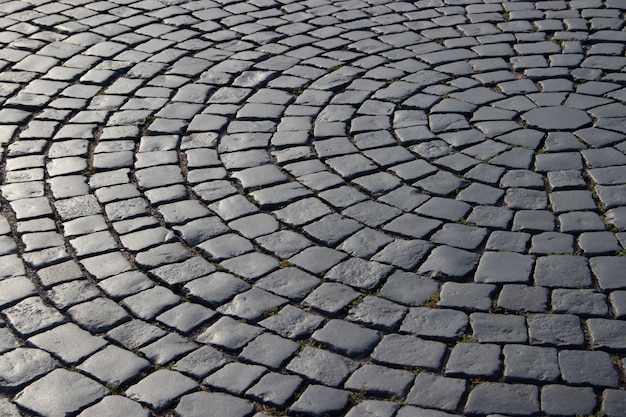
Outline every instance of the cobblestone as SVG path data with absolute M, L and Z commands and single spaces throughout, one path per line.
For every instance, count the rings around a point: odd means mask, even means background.
M 626 415 L 624 388 L 625 310 L 626 174 L 623 5 L 618 1 L 493 2 L 480 0 L 303 2 L 245 1 L 168 3 L 160 0 L 88 3 L 13 1 L 0 4 L 0 142 L 5 150 L 0 159 L 0 265 L 0 414 L 12 416 L 201 416 L 207 410 L 228 417 L 283 415 L 475 416 L 500 415 L 521 416 Z

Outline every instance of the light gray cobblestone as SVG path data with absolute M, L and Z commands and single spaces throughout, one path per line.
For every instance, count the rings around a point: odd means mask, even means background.
M 626 111 L 623 4 L 616 0 L 523 2 L 474 0 L 327 2 L 207 1 L 35 2 L 16 0 L 0 4 L 0 142 L 5 150 L 0 157 L 0 378 L 6 382 L 0 401 L 0 415 L 78 415 L 199 416 L 207 409 L 224 416 L 307 415 L 452 416 L 624 415 L 624 295 Z

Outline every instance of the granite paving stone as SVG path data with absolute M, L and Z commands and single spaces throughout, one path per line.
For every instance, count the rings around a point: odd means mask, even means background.
M 41 299 L 37 297 L 29 297 L 11 307 L 4 310 L 7 320 L 19 335 L 24 336 L 28 336 L 48 329 L 64 322 L 64 318 L 59 311 L 43 303 Z M 35 323 L 28 318 L 33 315 L 37 315 L 38 319 Z
M 337 319 L 333 319 L 312 334 L 312 339 L 326 346 L 332 350 L 346 355 L 351 358 L 361 358 L 367 355 L 371 351 L 378 341 L 379 337 L 376 331 L 355 324 L 347 321 Z
M 96 353 L 81 364 L 77 368 L 91 376 L 106 385 L 115 386 L 125 385 L 128 382 L 139 377 L 142 371 L 146 370 L 151 365 L 147 360 L 137 355 L 116 346 L 111 345 Z M 123 365 L 118 367 L 117 365 Z
M 623 323 L 619 321 L 615 321 L 604 319 L 591 319 L 586 322 L 594 348 L 616 349 L 623 338 L 621 332 L 623 329 Z
M 466 283 L 446 282 L 441 286 L 440 299 L 436 304 L 441 307 L 449 307 L 467 310 L 483 311 L 488 310 L 493 303 L 492 296 L 497 286 L 490 284 Z
M 618 415 L 623 412 L 626 404 L 624 401 L 624 397 L 619 390 L 615 390 L 609 389 L 604 392 L 601 408 L 608 414 L 611 415 Z
M 407 397 L 407 402 L 416 406 L 445 411 L 455 412 L 461 402 L 461 398 L 467 390 L 467 384 L 465 380 L 458 378 L 452 378 L 424 372 L 419 374 L 416 378 L 413 386 Z
M 442 366 L 446 349 L 445 344 L 438 342 L 425 340 L 411 335 L 391 334 L 383 337 L 372 353 L 372 358 L 378 363 L 410 368 L 420 368 L 435 371 L 439 371 Z
M 602 290 L 621 289 L 622 287 L 622 280 L 613 271 L 619 270 L 620 266 L 626 263 L 622 257 L 597 256 L 590 259 L 590 266 L 594 276 L 598 281 Z
M 210 343 L 228 350 L 234 350 L 239 349 L 263 332 L 263 330 L 251 325 L 237 321 L 229 317 L 224 316 L 202 333 L 196 337 L 197 341 L 204 343 Z
M 274 407 L 282 407 L 292 399 L 295 393 L 302 384 L 302 380 L 298 376 L 290 375 L 284 375 L 272 372 L 263 376 L 259 382 L 252 387 L 246 392 L 246 396 Z
M 3 146 L 0 188 L 0 356 L 22 366 L 8 369 L 11 386 L 0 399 L 0 415 L 155 415 L 198 416 L 207 409 L 224 416 L 306 415 L 449 416 L 624 415 L 624 352 L 626 213 L 624 191 L 626 97 L 623 19 L 624 5 L 615 0 L 522 2 L 481 0 L 302 2 L 254 0 L 215 2 L 128 0 L 120 3 L 11 0 L 0 5 L 0 142 Z M 41 352 L 30 367 L 22 353 Z
M 125 298 L 121 303 L 125 307 L 127 308 L 137 316 L 144 319 L 152 319 L 165 309 L 174 305 L 180 302 L 180 299 L 175 294 L 165 287 L 160 286 L 156 286 Z
M 298 400 L 294 403 L 290 409 L 294 412 L 299 413 L 304 413 L 308 415 L 320 417 L 325 414 L 338 412 L 344 409 L 348 403 L 348 394 L 344 391 L 322 385 L 309 385 Z
M 556 416 L 557 415 L 586 414 L 592 413 L 596 406 L 596 397 L 590 387 L 573 387 L 562 385 L 545 385 L 541 391 L 541 407 L 542 411 Z
M 400 330 L 406 332 L 414 334 L 417 336 L 431 339 L 447 341 L 460 340 L 468 326 L 468 318 L 466 314 L 460 311 L 448 309 L 436 309 L 425 307 L 410 308 L 401 325 Z
M 534 265 L 534 257 L 512 252 L 485 252 L 480 259 L 475 276 L 475 281 L 481 283 L 528 283 L 532 269 Z
M 68 413 L 75 413 L 99 400 L 106 395 L 107 391 L 105 387 L 79 373 L 61 369 L 56 369 L 19 392 L 16 396 L 15 402 L 19 405 L 42 415 L 49 416 L 62 416 Z
M 126 391 L 126 396 L 131 399 L 143 403 L 148 404 L 156 410 L 163 410 L 175 399 L 187 393 L 196 389 L 199 385 L 193 380 L 175 371 L 164 369 L 160 369 L 144 378 L 136 384 L 129 387 Z
M 306 379 L 332 387 L 336 387 L 343 383 L 358 367 L 358 363 L 335 353 L 325 350 L 307 346 L 295 357 L 289 362 L 286 368 L 287 369 L 306 378 Z
M 492 343 L 524 343 L 528 341 L 526 322 L 524 316 L 481 313 L 474 313 L 470 315 L 470 325 L 472 329 L 472 334 L 479 342 Z
M 556 348 L 531 346 L 514 344 L 510 344 L 503 347 L 504 361 L 504 371 L 503 376 L 505 381 L 510 382 L 516 381 L 537 382 L 556 382 L 560 375 L 560 368 L 557 359 L 557 352 Z
M 431 247 L 430 243 L 426 241 L 414 239 L 409 240 L 397 239 L 385 246 L 372 257 L 371 260 L 393 265 L 405 270 L 412 270 L 423 259 Z M 378 232 L 373 232 L 378 239 L 384 242 L 383 237 L 379 237 Z M 377 246 L 382 242 L 373 242 L 373 245 Z M 353 253 L 353 255 L 358 255 L 358 253 Z
M 407 371 L 392 369 L 377 365 L 364 365 L 352 374 L 344 385 L 346 389 L 357 391 L 364 389 L 369 395 L 388 396 L 395 396 L 399 398 L 405 397 L 408 390 L 414 379 L 413 374 Z
M 544 312 L 548 310 L 549 300 L 549 289 L 539 286 L 530 286 L 519 284 L 507 284 L 502 287 L 497 300 L 497 307 L 507 311 L 518 312 Z
M 120 395 L 113 395 L 105 397 L 98 403 L 86 409 L 78 415 L 84 417 L 88 415 L 95 416 L 115 416 L 120 417 L 130 415 L 145 417 L 149 416 L 149 412 L 143 408 L 140 404 Z
M 259 380 L 269 370 L 263 366 L 240 363 L 228 363 L 222 368 L 209 376 L 203 380 L 203 384 L 218 390 L 222 390 L 235 395 L 240 395 Z
M 3 354 L 0 358 L 0 378 L 5 391 L 16 391 L 31 381 L 40 377 L 59 367 L 59 363 L 48 353 L 40 349 L 24 348 L 20 347 Z
M 435 279 L 446 280 L 462 280 L 473 270 L 478 262 L 478 255 L 472 252 L 456 248 L 449 246 L 443 245 L 435 248 L 428 257 L 424 263 L 418 268 L 417 272 Z
M 558 275 L 561 279 L 565 274 L 566 280 L 560 282 L 557 286 L 565 288 L 581 288 L 589 287 L 591 283 L 591 275 L 588 266 L 588 262 L 586 258 L 578 256 L 560 255 L 537 257 L 534 275 L 535 283 L 542 286 L 549 287 L 555 287 L 552 282 Z
M 489 383 L 479 385 L 471 391 L 464 411 L 469 414 L 489 414 L 495 412 L 504 412 L 513 413 L 519 415 L 534 415 L 540 411 L 539 389 L 536 386 L 523 384 L 513 384 Z
M 118 325 L 130 319 L 130 317 L 124 309 L 115 302 L 107 298 L 99 297 L 89 301 L 71 306 L 67 311 L 73 321 L 86 330 L 95 333 L 100 333 L 105 332 Z
M 502 361 L 501 356 L 502 348 L 496 344 L 480 343 L 459 343 L 451 350 L 450 355 L 445 366 L 445 374 L 450 376 L 465 377 L 480 377 L 490 379 L 498 378 L 502 371 Z
M 385 417 L 393 415 L 400 406 L 396 404 L 391 402 L 384 401 L 370 400 L 364 400 L 351 409 L 346 415 L 348 417 L 353 417 L 365 415 L 377 415 Z
M 539 313 L 530 315 L 527 320 L 528 322 L 528 328 L 529 340 L 531 345 L 549 346 L 570 346 L 574 347 L 583 345 L 585 341 L 583 330 L 580 319 L 576 315 L 562 314 L 543 314 Z
M 599 351 L 578 351 L 564 350 L 559 353 L 559 364 L 563 380 L 572 385 L 593 385 L 609 387 L 614 387 L 618 382 L 618 376 L 610 356 L 608 353 Z
M 0 281 L 0 305 L 3 308 L 9 307 L 26 298 L 36 294 L 36 289 L 34 285 L 27 277 L 21 276 L 16 276 L 18 277 L 7 278 Z
M 256 321 L 263 317 L 269 311 L 276 309 L 285 304 L 287 300 L 261 289 L 253 287 L 249 290 L 236 295 L 230 302 L 224 304 L 217 309 L 218 312 L 229 316 L 233 316 L 245 320 Z
M 352 321 L 365 325 L 368 327 L 378 329 L 389 331 L 397 328 L 400 322 L 406 313 L 407 308 L 386 299 L 379 297 L 371 296 L 367 296 L 359 303 L 350 309 L 346 319 Z
M 188 340 L 175 333 L 171 333 L 148 345 L 140 349 L 140 353 L 158 366 L 165 366 L 173 360 L 194 349 L 198 346 L 195 343 Z
M 181 416 L 188 417 L 199 416 L 207 409 L 213 410 L 220 415 L 232 417 L 239 417 L 249 415 L 254 411 L 254 405 L 247 400 L 241 399 L 225 393 L 217 393 L 197 392 L 183 396 L 175 409 L 176 414 Z

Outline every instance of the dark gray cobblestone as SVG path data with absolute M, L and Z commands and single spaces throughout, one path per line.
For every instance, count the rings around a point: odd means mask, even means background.
M 259 417 L 273 415 L 410 417 L 415 416 L 626 416 L 626 274 L 626 76 L 624 4 L 615 0 L 518 2 L 477 0 L 241 1 L 144 1 L 74 2 L 13 0 L 0 2 L 0 263 L 0 416 L 194 416 Z

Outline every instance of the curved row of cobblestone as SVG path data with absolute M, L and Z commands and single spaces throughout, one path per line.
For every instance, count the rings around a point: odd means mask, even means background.
M 479 2 L 475 1 L 175 1 L 30 2 L 15 0 L 0 3 L 0 101 L 0 142 L 4 143 L 0 256 L 0 411 L 8 415 L 155 416 L 371 415 L 382 416 L 509 415 L 514 416 L 625 415 L 624 370 L 626 287 L 626 234 L 626 116 L 624 6 L 616 1 Z

